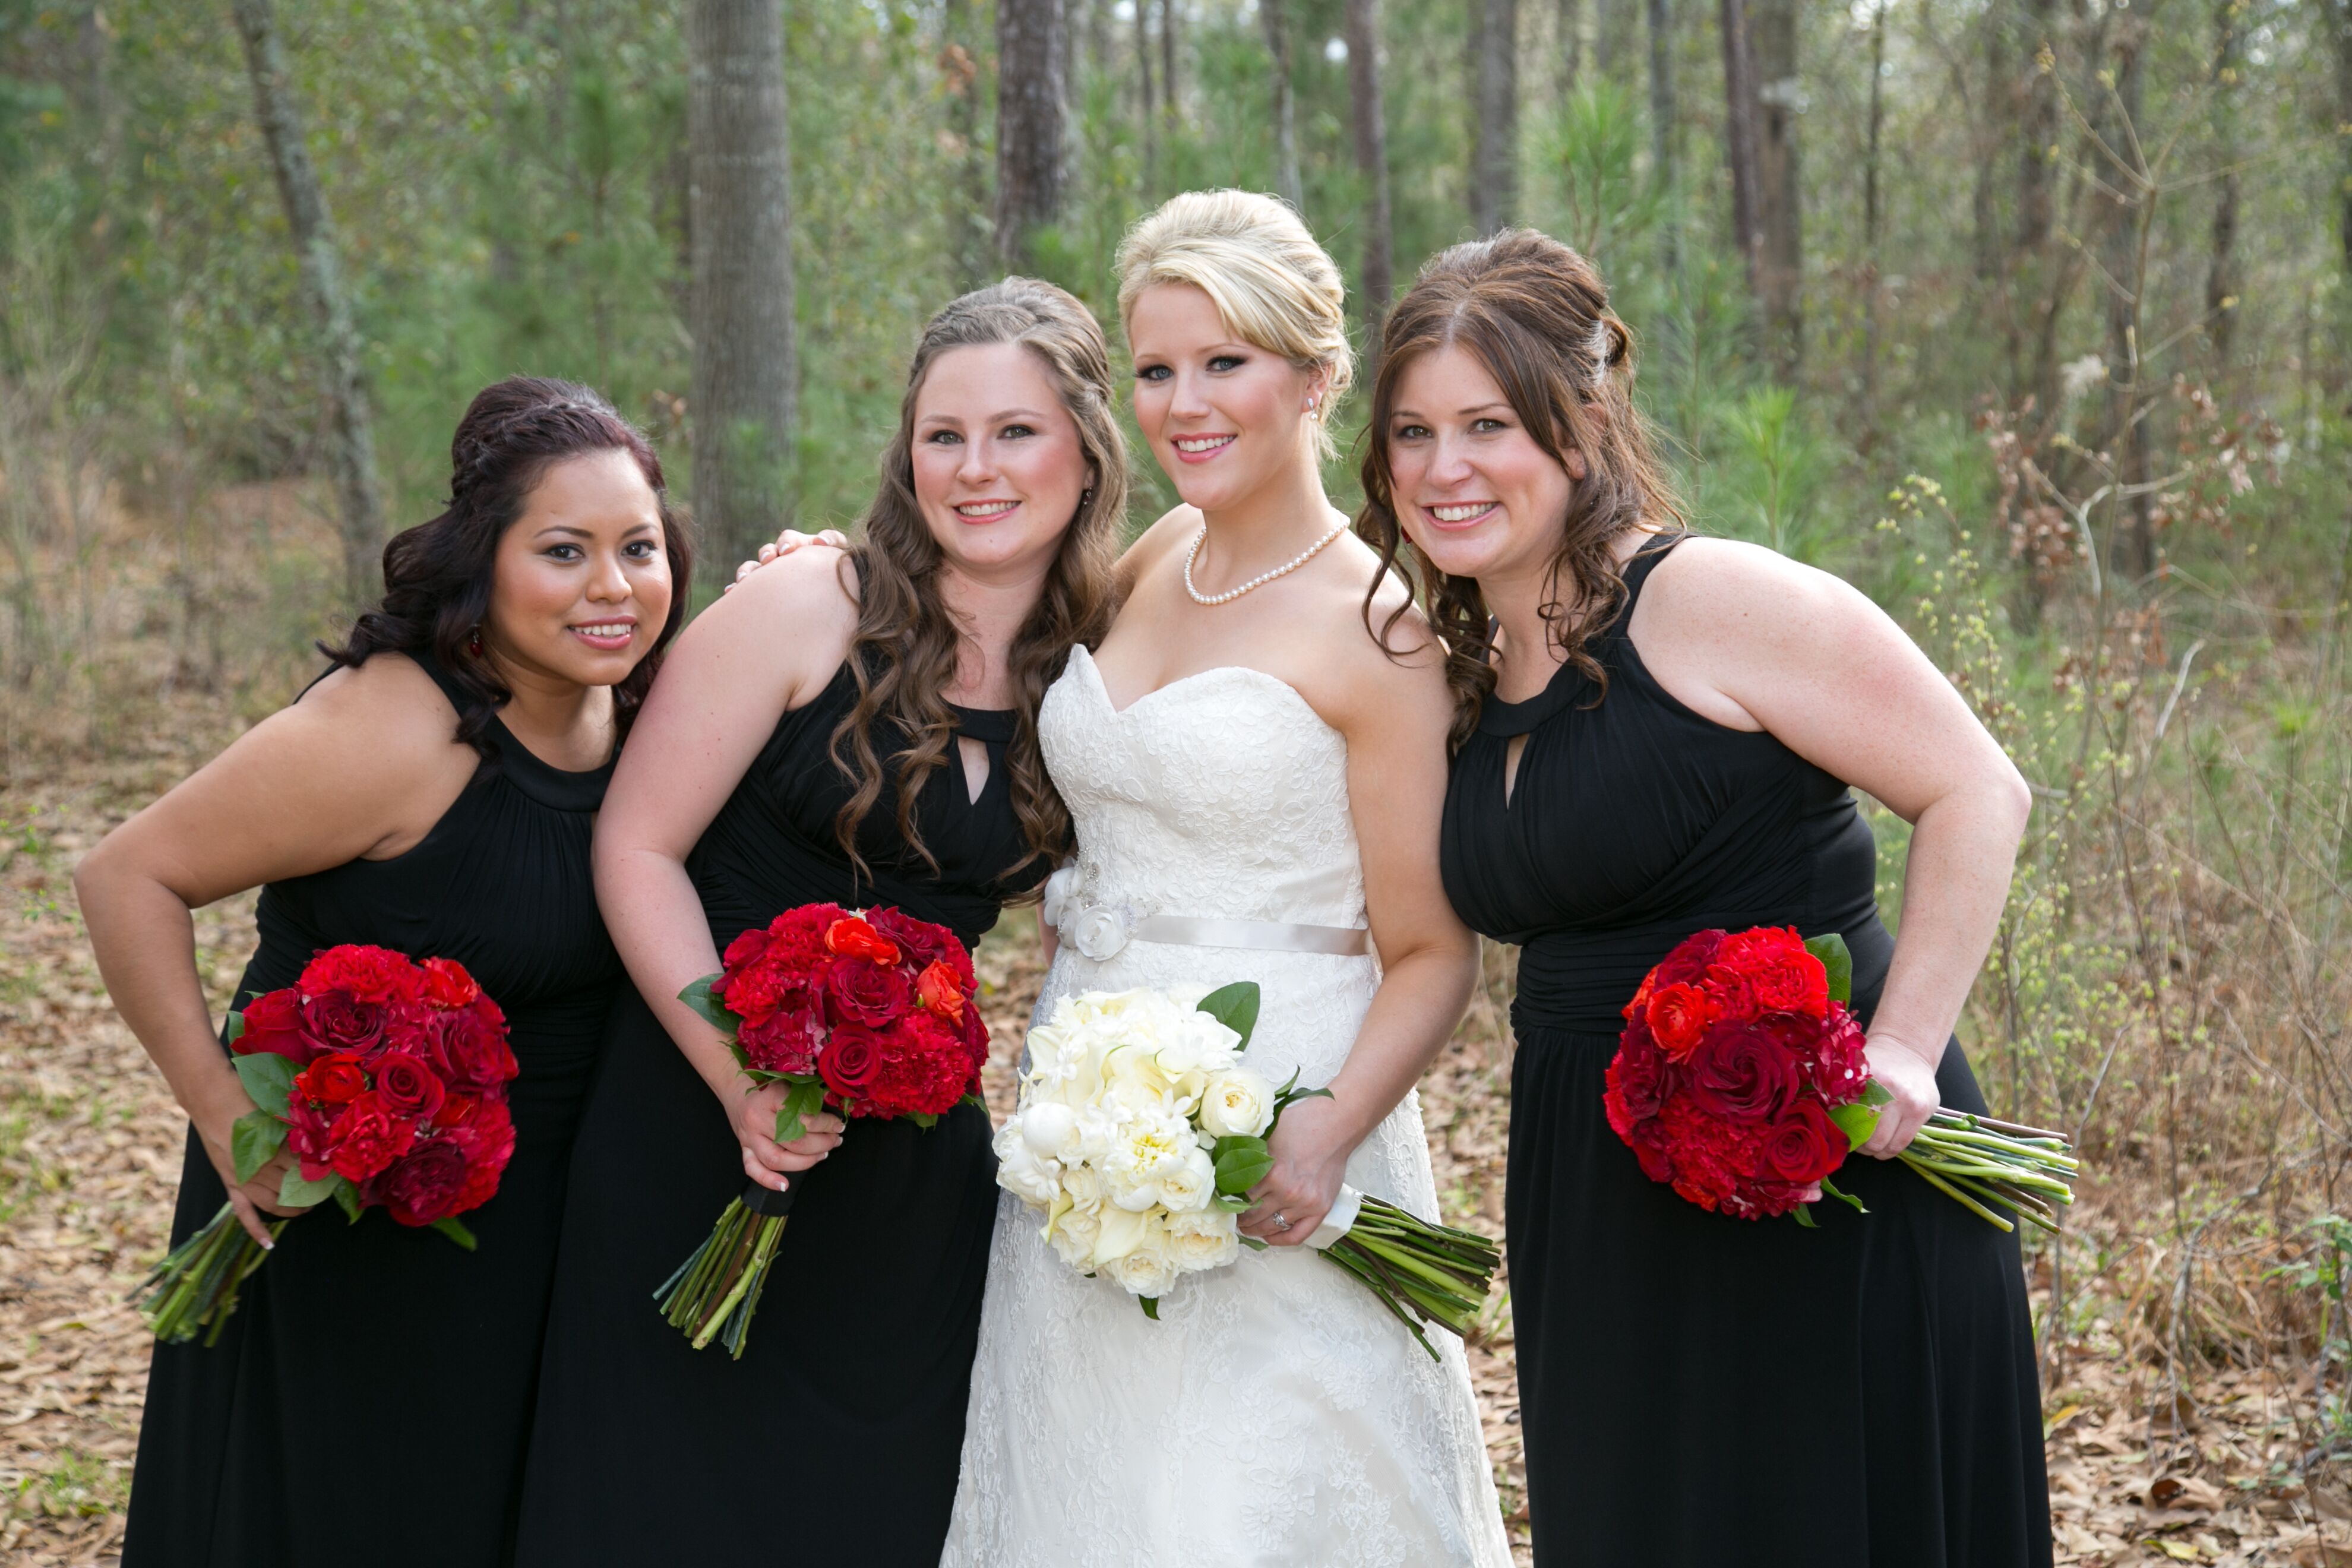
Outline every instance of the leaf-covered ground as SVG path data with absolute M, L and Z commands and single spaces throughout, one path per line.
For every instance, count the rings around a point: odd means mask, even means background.
M 185 770 L 183 752 L 160 742 L 148 760 L 17 778 L 0 797 L 0 1560 L 26 1565 L 110 1563 L 117 1559 L 146 1374 L 147 1336 L 124 1296 L 162 1250 L 176 1183 L 185 1123 L 137 1046 L 106 1004 L 75 912 L 69 880 L 73 861 L 112 824 Z M 2352 1563 L 2352 1503 L 2328 1465 L 2305 1474 L 2302 1461 L 2313 1400 L 2308 1370 L 2259 1362 L 2189 1379 L 2164 1420 L 2148 1413 L 2170 1390 L 2144 1354 L 2121 1289 L 2105 1316 L 2088 1315 L 2049 1404 L 2054 1520 L 2063 1563 L 2165 1562 L 2319 1567 Z M 1507 1112 L 1508 962 L 1490 953 L 1488 984 L 1422 1089 L 1440 1192 L 1452 1217 L 1500 1235 Z M 1491 1458 L 1523 1562 L 1528 1540 L 1508 1300 L 1499 1292 L 1471 1354 Z M 989 1088 L 1002 1115 L 1020 1035 L 1043 968 L 1025 912 L 993 934 L 980 955 L 998 1048 Z M 199 913 L 200 963 L 219 1009 L 250 950 L 250 897 Z M 2094 1182 L 2084 1208 L 2095 1226 L 2105 1195 Z

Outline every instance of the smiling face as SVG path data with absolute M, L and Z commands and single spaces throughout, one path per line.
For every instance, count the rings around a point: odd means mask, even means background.
M 1386 434 L 1394 509 L 1404 531 L 1433 564 L 1450 575 L 1494 579 L 1545 571 L 1559 548 L 1573 486 L 1585 468 L 1581 454 L 1569 448 L 1567 468 L 1532 438 L 1498 384 L 1474 355 L 1451 343 L 1415 358 L 1401 374 Z
M 1302 463 L 1315 466 L 1307 403 L 1322 392 L 1322 375 L 1299 370 L 1281 355 L 1242 342 L 1232 333 L 1207 292 L 1188 283 L 1158 283 L 1136 297 L 1128 325 L 1135 368 L 1134 411 L 1139 426 L 1182 500 L 1208 513 L 1232 507 Z
M 583 686 L 610 686 L 623 680 L 652 648 L 667 618 L 674 592 L 657 498 L 631 453 L 612 448 L 560 459 L 549 466 L 527 498 L 520 516 L 499 539 L 482 637 L 487 654 L 506 671 Z
M 1076 421 L 1063 405 L 1051 374 L 1037 354 L 1016 342 L 958 347 L 940 353 L 929 367 L 916 399 L 911 455 L 916 497 L 928 527 L 950 564 L 972 576 L 1018 575 L 1043 570 L 1059 548 L 1093 477 Z

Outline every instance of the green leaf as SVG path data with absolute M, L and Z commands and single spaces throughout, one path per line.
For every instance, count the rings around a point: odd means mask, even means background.
M 278 1202 L 286 1206 L 312 1206 L 331 1196 L 341 1178 L 333 1176 L 322 1181 L 314 1182 L 304 1179 L 298 1167 L 288 1170 L 281 1183 Z
M 1159 1321 L 1158 1301 L 1157 1298 L 1148 1297 L 1138 1297 L 1137 1299 L 1146 1317 L 1155 1321 Z
M 1801 1205 L 1790 1212 L 1798 1225 L 1805 1228 L 1819 1228 L 1809 1212 L 1810 1205 Z
M 232 1065 L 247 1091 L 257 1108 L 282 1121 L 288 1117 L 288 1100 L 297 1069 L 292 1060 L 274 1053 L 261 1052 L 232 1058 Z
M 470 1230 L 457 1219 L 453 1216 L 434 1221 L 431 1227 L 444 1235 L 469 1253 L 477 1249 L 477 1241 Z
M 1213 1201 L 1213 1205 L 1223 1212 L 1236 1214 L 1245 1212 L 1255 1205 L 1251 1200 L 1243 1194 L 1220 1194 Z
M 356 1185 L 347 1180 L 338 1180 L 334 1189 L 334 1198 L 346 1215 L 349 1223 L 355 1224 L 359 1222 L 362 1212 Z
M 1870 1212 L 1859 1199 L 1843 1192 L 1825 1178 L 1822 1184 L 1824 1194 L 1846 1204 L 1859 1213 L 1866 1214 Z
M 1842 935 L 1833 932 L 1806 941 L 1804 947 L 1822 962 L 1827 972 L 1829 994 L 1832 1000 L 1843 1004 L 1851 1000 L 1853 966 L 1851 952 Z
M 1240 1037 L 1242 1049 L 1248 1046 L 1259 1014 L 1261 1002 L 1260 987 L 1255 982 L 1239 982 L 1213 990 L 1199 1001 L 1198 1010 L 1208 1014 L 1235 1032 Z
M 1831 1108 L 1827 1115 L 1846 1135 L 1850 1149 L 1859 1149 L 1871 1136 L 1879 1119 L 1879 1110 L 1869 1102 L 1867 1093 L 1863 1100 Z
M 699 978 L 690 984 L 678 994 L 678 998 L 732 1040 L 741 1022 L 712 995 L 712 985 L 722 977 L 714 973 Z
M 1236 1237 L 1245 1247 L 1255 1251 L 1264 1251 L 1269 1249 L 1269 1244 L 1258 1238 L 1244 1235 Z
M 793 1085 L 778 1111 L 774 1137 L 779 1143 L 789 1143 L 805 1135 L 805 1117 L 815 1114 L 823 1109 L 824 1090 L 822 1079 L 806 1075 L 779 1075 L 779 1080 Z
M 1223 1151 L 1214 1158 L 1218 1190 L 1222 1194 L 1236 1194 L 1245 1193 L 1266 1177 L 1274 1163 L 1263 1138 L 1232 1138 L 1219 1140 L 1219 1148 Z
M 224 1043 L 233 1047 L 246 1031 L 243 1011 L 232 1011 L 227 1015 L 224 1036 Z
M 912 1112 L 906 1118 L 919 1127 L 928 1130 L 935 1126 L 939 1119 L 936 1113 Z
M 257 1110 L 239 1118 L 232 1128 L 232 1155 L 238 1182 L 248 1182 L 279 1152 L 289 1130 L 285 1121 L 265 1110 Z

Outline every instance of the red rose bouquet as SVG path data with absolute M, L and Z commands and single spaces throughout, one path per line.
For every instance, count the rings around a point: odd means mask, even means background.
M 1604 1106 L 1611 1126 L 1633 1151 L 1645 1174 L 1705 1209 L 1748 1220 L 1791 1213 L 1808 1227 L 1811 1188 L 1863 1209 L 1828 1178 L 1869 1137 L 1889 1096 L 1868 1074 L 1863 1032 L 1847 1011 L 1853 965 L 1844 942 L 1834 934 L 1807 942 L 1792 930 L 1761 927 L 1735 933 L 1705 930 L 1682 942 L 1648 974 L 1623 1010 L 1626 1025 L 1605 1079 Z M 2046 1229 L 2056 1229 L 2056 1206 L 2073 1202 L 2068 1182 L 2078 1166 L 2061 1134 L 1940 1110 L 1898 1158 L 1938 1189 L 2005 1231 L 2014 1227 L 1989 1205 L 2005 1208 Z
M 230 1016 L 226 1037 L 239 1077 L 257 1108 L 234 1124 L 231 1151 L 238 1180 L 248 1181 L 283 1149 L 297 1158 L 280 1184 L 278 1201 L 290 1206 L 334 1199 L 354 1223 L 367 1207 L 383 1206 L 399 1225 L 436 1228 L 470 1251 L 475 1239 L 457 1216 L 491 1197 L 514 1148 L 515 1135 L 506 1103 L 506 1086 L 518 1073 L 502 1012 L 459 963 L 436 957 L 419 963 L 384 948 L 344 943 L 316 954 L 295 985 L 258 996 Z M 209 1345 L 236 1305 L 237 1287 L 267 1257 L 226 1205 L 210 1222 L 166 1257 L 141 1287 L 142 1305 L 159 1338 L 180 1342 L 206 1329 Z
M 976 978 L 970 955 L 951 931 L 886 907 L 857 914 L 832 903 L 788 910 L 762 930 L 746 931 L 727 947 L 720 973 L 695 981 L 679 996 L 723 1031 L 744 1075 L 758 1084 L 789 1084 L 774 1134 L 783 1143 L 803 1136 L 804 1118 L 827 1108 L 847 1118 L 908 1118 L 927 1128 L 965 1099 L 980 1103 L 980 1071 L 987 1058 L 988 1034 L 975 1004 Z M 794 1179 L 782 1194 L 754 1182 L 724 1210 L 710 1237 L 656 1293 L 667 1319 L 703 1349 L 716 1336 L 740 1359 L 779 1238 L 801 1184 Z

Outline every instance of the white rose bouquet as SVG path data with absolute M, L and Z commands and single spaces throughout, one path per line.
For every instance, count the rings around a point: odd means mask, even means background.
M 1297 1089 L 1296 1073 L 1278 1089 L 1243 1060 L 1261 1001 L 1256 984 L 1245 982 L 1202 994 L 1154 989 L 1066 996 L 1027 1038 L 1029 1060 L 1016 1112 L 995 1135 L 999 1184 L 1046 1216 L 1044 1237 L 1076 1272 L 1107 1277 L 1138 1298 L 1148 1317 L 1181 1275 L 1226 1266 L 1264 1243 L 1240 1234 L 1234 1217 L 1253 1205 L 1247 1194 L 1273 1167 L 1266 1139 L 1287 1105 L 1329 1090 Z M 1417 1319 L 1464 1332 L 1480 1311 L 1500 1258 L 1495 1243 L 1475 1233 L 1431 1224 L 1391 1204 L 1346 1189 L 1308 1245 L 1362 1280 L 1434 1356 Z

